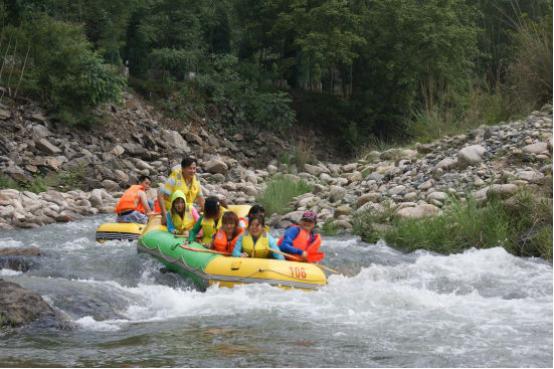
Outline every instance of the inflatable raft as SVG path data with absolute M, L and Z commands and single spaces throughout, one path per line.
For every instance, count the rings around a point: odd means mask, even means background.
M 114 222 L 110 223 L 102 223 L 96 230 L 96 240 L 100 242 L 110 240 L 134 240 L 138 239 L 145 229 L 147 225 L 136 223 L 117 223 Z M 246 217 L 251 206 L 249 205 L 229 205 L 228 210 L 235 212 L 240 217 Z
M 159 216 L 152 219 L 138 241 L 138 251 L 150 254 L 163 263 L 168 269 L 192 280 L 201 289 L 205 289 L 209 286 L 216 284 L 226 287 L 232 287 L 239 284 L 263 283 L 286 288 L 315 289 L 326 284 L 326 275 L 317 265 L 313 264 L 271 259 L 249 258 L 239 258 L 215 254 L 210 250 L 198 243 L 188 244 L 187 240 L 169 233 L 160 223 Z

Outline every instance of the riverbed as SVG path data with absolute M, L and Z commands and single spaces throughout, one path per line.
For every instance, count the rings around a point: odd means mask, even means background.
M 34 230 L 1 231 L 0 247 L 38 246 L 43 254 L 35 268 L 25 273 L 1 269 L 0 277 L 40 293 L 47 302 L 67 316 L 74 328 L 33 327 L 0 333 L 0 366 L 94 366 L 297 367 L 551 367 L 553 363 L 552 265 L 540 259 L 514 257 L 501 248 L 469 250 L 462 254 L 444 256 L 422 251 L 404 254 L 381 243 L 367 244 L 354 237 L 326 237 L 322 249 L 328 254 L 324 263 L 343 274 L 329 276 L 328 285 L 317 291 L 284 290 L 266 285 L 249 285 L 231 289 L 211 287 L 205 292 L 197 291 L 191 282 L 161 269 L 161 264 L 147 254 L 138 254 L 135 243 L 124 241 L 95 242 L 95 228 L 112 217 L 103 215 L 65 224 L 54 224 Z

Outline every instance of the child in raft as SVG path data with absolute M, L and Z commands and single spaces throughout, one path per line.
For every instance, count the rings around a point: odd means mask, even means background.
M 217 251 L 227 253 L 232 253 L 235 245 L 238 240 L 239 236 L 243 234 L 243 229 L 239 224 L 240 221 L 238 216 L 234 212 L 228 211 L 223 214 L 221 227 L 214 236 L 212 241 L 211 248 Z
M 272 257 L 280 260 L 284 260 L 284 257 L 282 256 L 274 238 L 269 233 L 265 231 L 265 220 L 263 216 L 258 214 L 251 217 L 248 221 L 248 228 L 239 238 L 236 243 L 231 256 L 238 257 L 243 257 L 266 258 Z M 272 250 L 278 251 L 273 253 Z
M 178 190 L 173 193 L 171 197 L 171 208 L 166 214 L 167 231 L 176 235 L 188 236 L 188 231 L 192 228 L 199 217 L 198 213 L 193 206 L 187 206 L 185 195 L 182 191 Z
M 278 243 L 280 250 L 288 254 L 294 255 L 298 261 L 309 261 L 311 262 L 323 260 L 324 254 L 318 251 L 321 244 L 320 235 L 314 232 L 317 219 L 317 214 L 312 211 L 305 211 L 298 225 L 291 226 L 286 229 L 284 235 L 279 239 Z
M 201 231 L 202 231 L 201 243 L 207 246 L 211 245 L 213 237 L 221 227 L 223 214 L 228 210 L 221 204 L 220 199 L 214 196 L 210 196 L 205 200 L 204 209 L 204 214 L 197 220 L 189 234 L 189 242 L 194 242 Z

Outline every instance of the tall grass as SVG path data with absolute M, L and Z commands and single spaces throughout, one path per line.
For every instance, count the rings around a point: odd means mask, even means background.
M 267 185 L 262 194 L 258 196 L 257 201 L 264 206 L 267 216 L 275 213 L 279 214 L 283 214 L 291 210 L 289 204 L 293 198 L 300 195 L 312 191 L 312 186 L 302 180 L 295 181 L 284 176 L 275 176 Z
M 516 47 L 515 57 L 508 69 L 508 81 L 510 85 L 510 95 L 513 107 L 520 110 L 525 109 L 530 110 L 538 107 L 542 104 L 552 101 L 552 93 L 553 69 L 552 8 L 548 15 L 539 21 L 534 21 L 522 15 L 512 21 L 515 25 L 514 39 Z
M 398 219 L 386 214 L 380 215 L 369 212 L 356 218 L 354 222 L 354 232 L 368 242 L 374 242 L 381 237 L 391 246 L 407 251 L 423 249 L 445 254 L 460 252 L 471 247 L 484 248 L 502 246 L 512 254 L 520 256 L 536 256 L 552 261 L 552 197 L 545 197 L 522 189 L 510 200 L 491 199 L 486 205 L 481 207 L 471 198 L 464 202 L 453 199 L 440 216 L 421 219 Z M 380 222 L 390 221 L 390 227 L 377 227 Z

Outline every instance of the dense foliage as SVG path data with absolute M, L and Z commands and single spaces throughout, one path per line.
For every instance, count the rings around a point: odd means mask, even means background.
M 354 148 L 371 139 L 384 140 L 426 136 L 458 124 L 480 124 L 502 119 L 552 100 L 552 6 L 549 0 L 236 0 L 9 0 L 0 5 L 2 71 L 0 81 L 10 95 L 24 94 L 38 96 L 64 120 L 81 121 L 94 106 L 105 101 L 116 101 L 124 84 L 123 71 L 128 66 L 132 87 L 162 104 L 168 113 L 187 119 L 207 118 L 230 125 L 283 129 L 295 124 L 319 128 Z

